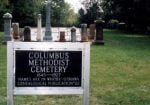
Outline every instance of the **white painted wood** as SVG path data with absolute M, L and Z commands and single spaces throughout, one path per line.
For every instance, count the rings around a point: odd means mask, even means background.
M 63 88 L 64 87 L 61 88 L 57 87 L 49 88 L 51 87 L 46 88 L 44 87 L 42 88 L 15 88 L 14 90 L 14 94 L 17 95 L 82 95 L 83 93 L 83 88 L 67 88 L 69 87 Z
M 13 61 L 14 60 L 13 55 L 13 43 L 7 43 L 7 105 L 13 105 L 13 84 L 14 86 L 13 81 L 13 77 L 14 71 L 13 73 L 14 68 Z
M 82 95 L 83 97 L 83 105 L 89 105 L 89 88 L 90 82 L 89 84 L 90 72 L 90 43 L 88 42 L 81 43 L 79 42 L 73 42 L 75 43 L 69 42 L 15 42 L 11 41 L 7 43 L 7 105 L 13 105 L 13 95 Z M 15 61 L 15 56 L 14 54 L 15 50 L 28 50 L 35 51 L 33 50 L 48 51 L 82 51 L 82 78 L 81 87 L 16 87 L 14 86 L 15 78 L 15 67 L 14 69 Z
M 83 89 L 84 87 L 83 94 L 83 105 L 89 105 L 89 98 L 90 100 L 89 94 L 89 90 L 90 82 L 89 84 L 90 78 L 90 43 L 84 45 L 84 49 L 85 53 L 84 52 L 85 56 L 84 54 L 84 61 L 83 59 L 84 63 L 83 66 L 84 64 L 84 70 L 83 68 L 84 72 L 84 76 Z
M 47 50 L 48 49 L 53 50 L 57 49 L 57 50 L 61 49 L 62 51 L 62 49 L 65 50 L 70 49 L 68 50 L 75 49 L 83 49 L 85 42 L 84 44 L 79 42 L 74 43 L 72 42 L 64 42 L 66 43 L 62 42 L 9 42 L 12 43 L 16 43 L 14 45 L 14 49 L 39 49 L 43 50 L 46 49 Z

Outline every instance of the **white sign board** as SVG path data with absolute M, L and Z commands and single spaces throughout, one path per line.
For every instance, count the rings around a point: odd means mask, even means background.
M 90 52 L 90 43 L 87 42 L 83 43 L 75 42 L 77 43 L 67 42 L 63 43 L 59 42 L 8 42 L 7 45 L 7 97 L 7 101 L 8 105 L 13 105 L 13 95 L 83 95 L 83 105 L 88 105 L 89 103 L 89 86 Z

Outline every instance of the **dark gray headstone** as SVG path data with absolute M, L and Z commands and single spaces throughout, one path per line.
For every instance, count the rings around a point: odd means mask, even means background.
M 87 24 L 81 24 L 81 41 L 83 42 L 87 42 L 88 40 L 87 28 Z
M 24 41 L 29 42 L 31 41 L 31 27 L 27 26 L 25 26 L 24 29 Z
M 7 13 L 3 15 L 4 21 L 4 37 L 3 42 L 6 43 L 6 42 L 11 40 L 11 35 L 10 37 L 11 33 L 11 23 L 12 15 L 9 13 Z
M 101 19 L 99 19 L 95 21 L 96 31 L 96 33 L 95 44 L 99 44 L 104 45 L 103 34 L 103 29 L 104 21 Z
M 76 42 L 76 29 L 77 28 L 73 27 L 71 29 L 71 42 Z

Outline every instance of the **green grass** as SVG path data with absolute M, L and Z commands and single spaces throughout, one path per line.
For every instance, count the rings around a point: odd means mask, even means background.
M 127 34 L 114 30 L 105 30 L 104 32 L 105 46 L 99 46 L 91 45 L 91 74 L 90 84 L 91 82 L 90 89 L 90 105 L 150 105 L 150 36 L 146 35 L 131 34 Z M 82 101 L 81 102 L 81 97 L 75 96 L 15 96 L 15 105 L 81 105 Z M 0 45 L 0 105 L 6 105 L 6 46 L 1 44 Z M 1 36 L 0 39 L 1 41 Z
M 102 47 L 103 46 L 92 46 L 91 53 L 91 96 L 96 100 L 92 102 L 92 105 L 145 105 L 150 105 L 150 37 L 147 36 L 135 35 L 126 34 L 116 31 L 105 30 L 105 41 L 106 45 Z
M 2 43 L 2 34 L 4 34 L 0 32 L 0 105 L 6 105 L 6 46 L 4 45 L 2 45 L 1 41 Z

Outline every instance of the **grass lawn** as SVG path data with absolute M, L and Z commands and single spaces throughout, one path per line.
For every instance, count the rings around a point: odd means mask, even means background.
M 118 31 L 112 30 L 105 30 L 104 33 L 105 42 L 105 46 L 99 46 L 91 45 L 91 74 L 90 84 L 91 82 L 90 89 L 90 105 L 150 105 L 150 36 L 134 34 L 126 34 Z M 81 105 L 81 97 L 75 96 L 15 96 L 15 105 Z M 6 105 L 6 46 L 1 44 L 0 45 L 0 105 Z M 0 41 L 2 36 L 2 33 L 0 33 Z

